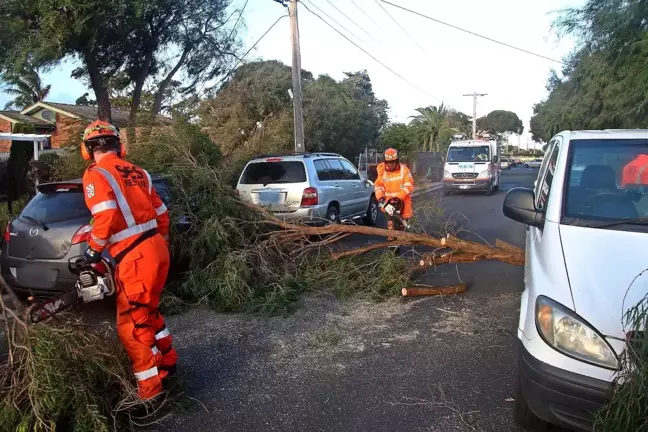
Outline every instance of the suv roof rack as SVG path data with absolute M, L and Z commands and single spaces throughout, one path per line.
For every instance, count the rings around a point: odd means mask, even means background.
M 294 153 L 281 153 L 265 154 L 257 156 L 253 159 L 259 159 L 271 157 L 284 157 L 297 156 L 301 156 L 305 158 L 314 157 L 324 156 L 337 157 L 342 157 L 340 154 L 327 152 L 296 152 Z

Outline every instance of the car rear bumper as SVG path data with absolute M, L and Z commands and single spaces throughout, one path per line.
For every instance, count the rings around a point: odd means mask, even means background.
M 0 256 L 0 266 L 2 275 L 6 281 L 17 293 L 25 295 L 33 295 L 37 297 L 49 297 L 72 288 L 77 280 L 77 276 L 70 272 L 68 266 L 68 259 L 75 256 L 82 255 L 87 246 L 83 244 L 73 245 L 64 258 L 52 260 L 30 260 L 8 256 L 5 246 Z
M 325 204 L 311 207 L 302 207 L 293 212 L 273 212 L 273 215 L 279 218 L 298 222 L 306 224 L 312 224 L 314 225 L 326 223 L 326 213 L 329 207 Z
M 550 423 L 563 427 L 586 431 L 592 431 L 594 415 L 609 398 L 611 387 L 611 383 L 554 367 L 543 362 L 532 356 L 520 342 L 519 369 L 521 390 L 526 403 L 536 416 Z
M 484 191 L 488 189 L 491 183 L 491 179 L 474 179 L 469 180 L 449 179 L 443 179 L 443 186 L 444 190 L 452 191 L 473 190 Z

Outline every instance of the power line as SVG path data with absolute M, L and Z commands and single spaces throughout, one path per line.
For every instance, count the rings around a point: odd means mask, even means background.
M 426 15 L 416 11 L 409 9 L 386 0 L 376 0 L 382 2 L 403 10 L 435 22 L 454 29 L 483 39 L 509 48 L 534 56 L 558 63 L 563 64 L 565 62 L 532 52 L 528 50 L 511 45 L 474 32 L 448 23 Z
M 378 0 L 374 0 L 376 3 L 398 27 L 402 30 L 404 34 L 410 38 L 423 52 L 423 53 L 428 54 L 424 48 L 419 44 L 417 40 L 408 33 L 405 29 L 382 5 Z
M 349 21 L 357 27 L 367 35 L 375 42 L 380 46 L 385 46 L 376 37 L 367 31 L 361 26 L 352 19 L 336 6 L 329 0 L 324 0 L 329 4 Z M 317 9 L 331 20 L 340 27 L 341 27 L 367 46 L 369 47 L 370 45 L 363 41 L 348 30 L 343 27 L 340 23 L 331 17 L 319 8 L 315 3 L 310 4 Z M 392 52 L 390 49 L 388 54 L 397 56 L 406 61 L 408 60 L 402 56 L 399 52 Z
M 332 17 L 329 15 L 318 6 L 314 3 L 311 3 L 311 6 L 318 10 L 319 12 L 325 16 L 343 30 L 350 34 L 350 35 L 361 43 L 368 47 L 370 47 L 370 45 L 361 38 L 358 36 L 353 32 L 341 24 Z M 306 8 L 310 11 L 309 12 L 313 13 L 310 9 Z M 319 18 L 323 20 L 324 19 L 318 16 Z
M 261 36 L 237 61 L 233 67 L 215 84 L 208 89 L 207 88 L 203 94 L 201 88 L 201 94 L 195 99 L 198 99 L 205 93 L 221 84 L 230 77 L 233 72 L 237 69 L 240 64 L 247 56 L 263 39 L 282 19 L 289 16 L 286 14 L 280 16 Z
M 236 20 L 232 29 L 228 37 L 228 39 L 231 38 L 236 28 L 241 20 L 243 14 L 249 1 L 250 0 L 246 0 L 243 6 L 238 15 L 237 20 Z
M 413 83 L 408 80 L 375 57 L 333 26 L 318 14 L 312 11 L 304 1 L 305 0 L 300 1 L 308 11 L 315 16 L 332 29 L 341 36 L 375 61 L 396 76 L 414 88 L 424 93 L 432 98 L 436 100 L 441 101 L 440 99 Z
M 389 33 L 388 32 L 384 30 L 380 24 L 378 23 L 357 4 L 355 0 L 351 0 L 352 4 L 364 15 L 370 20 L 381 30 L 385 33 Z

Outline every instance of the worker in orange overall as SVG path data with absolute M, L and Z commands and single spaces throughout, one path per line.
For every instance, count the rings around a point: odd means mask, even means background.
M 648 155 L 644 154 L 638 154 L 635 158 L 623 167 L 620 187 L 624 188 L 630 185 L 639 185 L 648 186 Z
M 377 177 L 375 183 L 375 195 L 383 212 L 387 214 L 387 228 L 390 230 L 404 230 L 406 226 L 398 219 L 402 218 L 405 222 L 413 216 L 411 195 L 414 189 L 414 181 L 411 172 L 407 166 L 399 162 L 398 152 L 392 148 L 388 148 L 384 154 L 384 162 L 378 165 L 377 170 Z M 400 214 L 400 218 L 394 216 Z M 390 242 L 394 238 L 388 238 Z
M 129 356 L 138 386 L 138 395 L 145 400 L 153 398 L 163 392 L 162 380 L 175 373 L 177 354 L 172 345 L 172 337 L 158 308 L 161 294 L 166 281 L 170 261 L 168 239 L 170 219 L 167 209 L 153 186 L 150 175 L 143 169 L 125 160 L 125 148 L 120 141 L 119 131 L 109 123 L 95 120 L 84 131 L 81 151 L 83 159 L 95 161 L 86 170 L 83 177 L 85 200 L 94 220 L 85 257 L 97 270 L 101 267 L 101 253 L 106 247 L 116 264 L 115 271 L 117 314 L 117 332 Z

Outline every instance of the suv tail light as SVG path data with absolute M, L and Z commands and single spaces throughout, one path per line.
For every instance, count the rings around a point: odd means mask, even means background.
M 87 225 L 84 225 L 76 231 L 72 238 L 71 243 L 73 245 L 81 243 L 86 242 L 89 240 L 90 232 L 92 228 L 93 227 L 89 224 L 85 224 Z
M 10 220 L 7 224 L 4 234 L 3 239 L 4 243 L 9 243 L 10 241 L 10 230 L 11 222 Z
M 301 206 L 313 206 L 318 204 L 318 192 L 316 188 L 306 188 L 303 193 L 301 202 Z

